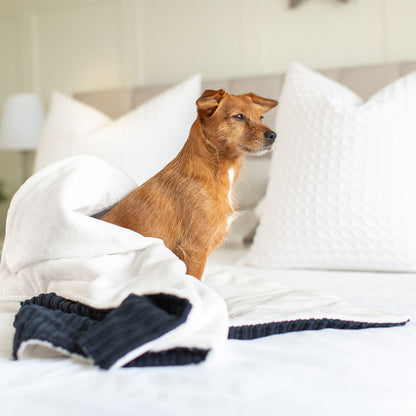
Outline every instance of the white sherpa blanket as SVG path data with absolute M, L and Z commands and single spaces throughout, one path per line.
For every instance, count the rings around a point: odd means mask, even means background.
M 236 269 L 225 269 L 200 282 L 186 273 L 186 267 L 159 239 L 146 238 L 135 232 L 101 221 L 95 217 L 110 207 L 135 188 L 136 184 L 122 172 L 105 162 L 89 156 L 77 156 L 50 165 L 31 177 L 14 196 L 8 214 L 5 240 L 0 266 L 0 300 L 25 301 L 15 319 L 16 332 L 14 350 L 16 358 L 62 354 L 82 357 L 104 368 L 116 368 L 127 365 L 182 364 L 201 361 L 205 356 L 229 338 L 248 339 L 285 332 L 309 329 L 382 327 L 405 324 L 406 317 L 353 306 L 332 296 L 314 291 L 292 290 L 277 284 L 271 279 L 253 278 Z

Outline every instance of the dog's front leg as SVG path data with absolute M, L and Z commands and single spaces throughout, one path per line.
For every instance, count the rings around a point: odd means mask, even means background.
M 208 255 L 204 254 L 202 255 L 197 255 L 199 256 L 194 255 L 188 258 L 188 261 L 185 263 L 187 267 L 187 274 L 195 277 L 199 280 L 201 280 L 203 275 L 204 270 L 206 265 Z
M 180 245 L 175 248 L 174 252 L 178 258 L 180 258 L 185 264 L 187 268 L 187 274 L 195 277 L 199 280 L 201 280 L 203 275 L 208 256 L 208 252 L 204 252 L 187 249 Z

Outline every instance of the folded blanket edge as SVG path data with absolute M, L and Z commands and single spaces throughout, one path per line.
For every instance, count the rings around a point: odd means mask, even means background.
M 245 325 L 239 326 L 230 326 L 229 330 L 228 339 L 250 340 L 273 335 L 310 330 L 333 329 L 342 329 L 351 330 L 373 328 L 384 328 L 398 326 L 404 326 L 410 319 L 394 322 L 376 322 L 354 321 L 335 319 L 330 319 L 326 318 L 318 319 L 310 318 L 312 319 L 301 319 L 286 321 L 279 321 L 260 324 Z

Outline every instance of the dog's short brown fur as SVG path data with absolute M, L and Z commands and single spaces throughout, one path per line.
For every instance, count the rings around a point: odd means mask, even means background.
M 260 97 L 251 93 L 237 96 L 231 95 L 222 90 L 206 90 L 196 102 L 198 113 L 197 119 L 192 125 L 188 139 L 177 157 L 162 170 L 115 205 L 102 219 L 106 221 L 135 231 L 143 235 L 161 238 L 166 246 L 174 252 L 187 266 L 187 273 L 201 280 L 208 255 L 224 240 L 231 219 L 234 213 L 234 207 L 231 200 L 231 189 L 240 169 L 242 156 L 246 154 L 258 155 L 266 152 L 272 147 L 276 134 L 262 122 L 262 114 L 277 105 L 277 101 Z

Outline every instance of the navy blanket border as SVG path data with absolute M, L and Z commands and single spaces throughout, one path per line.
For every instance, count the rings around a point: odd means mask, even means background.
M 13 347 L 13 356 L 17 359 L 19 347 L 26 341 L 35 340 L 47 343 L 68 352 L 92 359 L 99 367 L 107 369 L 132 351 L 176 328 L 185 322 L 192 307 L 187 299 L 163 293 L 145 296 L 129 295 L 117 309 L 96 309 L 81 303 L 63 298 L 51 292 L 34 297 L 21 303 L 21 307 L 15 317 L 14 325 L 16 329 Z M 337 329 L 357 329 L 402 326 L 408 322 L 383 323 L 359 322 L 325 318 L 323 319 L 300 319 L 229 327 L 228 339 L 248 340 L 290 332 L 330 328 Z M 209 351 L 208 349 L 178 347 L 158 352 L 147 352 L 124 365 L 126 367 L 164 366 L 195 364 L 204 361 Z
M 118 360 L 142 345 L 153 340 L 174 329 L 186 321 L 192 306 L 188 300 L 173 295 L 159 294 L 145 296 L 129 295 L 117 309 L 96 309 L 86 305 L 60 297 L 53 293 L 48 293 L 37 296 L 21 303 L 21 307 L 15 318 L 14 325 L 16 329 L 12 354 L 15 358 L 22 343 L 31 340 L 37 340 L 49 343 L 70 353 L 92 358 L 95 364 L 102 368 L 108 369 Z M 145 366 L 182 365 L 202 362 L 210 350 L 190 348 L 176 348 L 166 351 L 145 353 L 125 366 Z
M 331 328 L 334 329 L 355 329 L 378 328 L 398 326 L 403 326 L 408 321 L 395 323 L 377 323 L 350 321 L 347 321 L 336 319 L 303 319 L 288 321 L 273 322 L 261 324 L 238 326 L 229 327 L 228 339 L 232 339 L 249 340 L 272 335 L 309 330 L 318 330 Z

